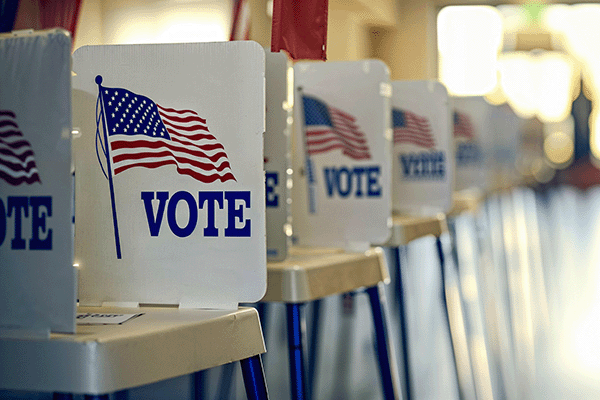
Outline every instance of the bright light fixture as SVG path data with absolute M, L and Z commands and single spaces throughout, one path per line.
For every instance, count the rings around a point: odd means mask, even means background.
M 450 94 L 457 96 L 483 95 L 493 90 L 497 82 L 496 65 L 498 53 L 501 47 L 503 31 L 501 14 L 492 6 L 450 6 L 442 9 L 438 15 L 437 25 L 438 29 L 438 42 L 440 78 L 447 88 Z

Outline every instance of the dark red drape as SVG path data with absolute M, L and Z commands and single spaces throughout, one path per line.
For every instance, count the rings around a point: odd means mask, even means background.
M 82 0 L 39 0 L 40 21 L 42 29 L 58 27 L 68 30 L 71 33 L 73 41 L 75 37 L 75 33 Z
M 274 0 L 273 7 L 271 49 L 274 53 L 285 49 L 293 59 L 326 59 L 327 24 L 328 12 L 328 0 Z
M 69 31 L 74 41 L 82 0 L 20 0 L 15 23 L 13 29 L 37 29 L 62 28 Z

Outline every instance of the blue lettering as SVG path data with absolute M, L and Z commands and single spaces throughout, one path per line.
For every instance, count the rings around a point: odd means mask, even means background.
M 198 214 L 195 200 L 190 193 L 183 191 L 179 191 L 172 196 L 167 207 L 167 216 L 169 227 L 174 234 L 179 237 L 186 237 L 192 234 L 197 224 Z M 176 218 L 176 213 L 177 205 L 182 200 L 188 204 L 189 212 L 189 219 L 187 225 L 183 228 L 179 227 Z
M 251 237 L 251 221 L 248 219 L 244 220 L 243 211 L 244 213 L 244 205 L 241 205 L 236 209 L 236 200 L 242 200 L 248 209 L 250 206 L 250 191 L 231 191 L 229 192 L 225 192 L 225 198 L 228 202 L 228 225 L 225 229 L 225 237 Z M 240 228 L 236 228 L 236 219 L 244 223 L 244 226 Z
M 32 210 L 31 214 L 32 222 L 32 236 L 29 242 L 29 248 L 32 250 L 52 250 L 52 229 L 46 229 L 46 217 L 52 217 L 52 198 L 49 196 L 30 197 L 30 203 Z M 46 233 L 46 237 L 43 239 L 40 238 L 40 232 Z M 45 212 L 40 208 L 44 207 L 46 211 Z
M 443 179 L 445 176 L 445 154 L 442 152 L 423 152 L 417 154 L 413 153 L 407 154 L 401 154 L 399 159 L 401 164 L 403 175 L 405 179 L 415 179 L 419 180 L 426 179 Z
M 169 197 L 169 193 L 162 191 L 156 193 L 156 197 L 159 202 L 156 217 L 154 216 L 153 211 L 152 201 L 155 197 L 153 192 L 141 192 L 141 199 L 143 200 L 149 227 L 150 235 L 153 236 L 158 236 L 159 234 L 162 221 L 166 204 Z
M 223 192 L 219 191 L 206 191 L 204 192 L 198 192 L 198 203 L 200 209 L 204 208 L 204 203 L 207 202 L 207 225 L 204 229 L 204 236 L 211 237 L 218 237 L 218 230 L 215 224 L 215 200 L 220 208 L 218 209 L 223 209 Z
M 356 197 L 361 197 L 363 196 L 362 185 L 362 181 L 361 177 L 362 177 L 364 173 L 366 175 L 366 168 L 356 167 L 354 168 L 353 169 L 353 173 L 356 177 L 357 188 L 355 193 Z
M 367 191 L 369 197 L 376 197 L 381 196 L 381 187 L 379 184 L 380 168 L 381 167 L 377 166 L 367 168 L 367 187 L 368 193 Z
M 326 190 L 328 197 L 332 197 L 336 194 L 343 198 L 349 197 L 352 193 L 355 197 L 376 197 L 381 195 L 381 188 L 378 182 L 380 171 L 380 166 L 373 166 L 371 167 L 339 167 L 341 168 L 330 167 L 324 168 L 324 174 L 326 186 Z
M 401 153 L 400 158 L 401 164 L 403 168 L 403 171 L 405 176 L 410 174 L 411 169 L 410 167 L 411 163 L 410 161 L 410 157 L 402 154 Z
M 341 197 L 348 197 L 352 189 L 352 179 L 351 181 L 352 174 L 348 168 L 343 167 L 338 170 L 337 174 L 336 183 L 337 181 L 338 192 Z M 345 187 L 346 188 L 342 189 L 342 182 L 345 182 Z M 344 173 L 346 177 L 344 180 L 342 177 L 342 173 Z
M 334 168 L 325 168 L 324 171 L 326 185 L 327 193 L 329 197 L 332 197 L 334 192 L 334 188 L 337 188 L 338 184 L 337 174 Z
M 266 193 L 266 207 L 278 207 L 279 196 L 275 193 L 275 189 L 279 183 L 278 174 L 277 172 L 266 172 L 265 182 L 266 188 L 265 187 Z
M 23 210 L 24 217 L 29 217 L 28 197 L 19 196 L 13 197 L 9 197 L 7 202 L 8 212 L 7 216 L 11 217 L 14 209 L 14 236 L 11 242 L 11 249 L 26 249 L 26 243 L 22 236 L 22 216 L 21 210 Z

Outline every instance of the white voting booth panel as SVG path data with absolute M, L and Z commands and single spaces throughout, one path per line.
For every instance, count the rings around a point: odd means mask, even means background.
M 352 62 L 298 63 L 294 65 L 296 91 L 295 96 L 294 155 L 293 162 L 295 177 L 292 192 L 293 200 L 292 207 L 294 226 L 294 233 L 299 245 L 341 247 L 359 249 L 365 249 L 367 243 L 384 243 L 390 234 L 391 218 L 391 132 L 390 123 L 391 115 L 390 102 L 391 90 L 388 67 L 382 62 L 375 60 Z
M 87 305 L 106 303 L 143 303 L 178 304 L 182 307 L 215 308 L 235 308 L 239 302 L 252 302 L 261 299 L 266 289 L 265 196 L 263 161 L 263 140 L 265 113 L 265 57 L 263 49 L 253 42 L 91 46 L 78 49 L 73 56 L 74 126 L 82 133 L 74 141 L 76 173 L 76 200 L 75 261 L 80 267 L 80 304 Z
M 291 238 L 287 233 L 291 217 L 290 192 L 291 177 L 288 173 L 291 167 L 290 152 L 291 123 L 293 102 L 293 70 L 287 56 L 283 52 L 275 53 L 266 50 L 266 129 L 264 137 L 264 155 L 266 202 L 267 256 L 269 261 L 281 261 L 285 259 Z
M 393 155 L 392 162 L 393 174 L 392 185 L 393 193 L 392 198 L 394 211 L 419 216 L 432 215 L 448 211 L 452 204 L 452 194 L 454 182 L 454 144 L 451 123 L 451 116 L 447 91 L 442 84 L 432 81 L 396 81 L 391 83 L 393 88 L 392 99 Z
M 51 331 L 72 333 L 75 329 L 76 275 L 73 265 L 71 146 L 71 85 L 70 56 L 71 38 L 63 29 L 0 35 L 0 335 L 18 335 L 47 336 Z
M 492 106 L 481 97 L 456 97 L 452 99 L 454 109 L 453 120 L 454 139 L 455 143 L 456 171 L 455 189 L 459 191 L 467 189 L 476 189 L 485 190 L 489 185 L 491 172 L 489 163 L 491 159 L 490 150 L 492 145 L 491 141 L 493 136 L 491 124 L 491 112 Z

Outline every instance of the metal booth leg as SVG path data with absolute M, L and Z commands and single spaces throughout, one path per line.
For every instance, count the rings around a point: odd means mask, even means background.
M 314 390 L 316 383 L 315 381 L 316 369 L 318 365 L 319 344 L 319 339 L 323 301 L 321 300 L 315 300 L 312 304 L 312 312 L 310 334 L 308 345 L 308 389 L 307 395 L 309 400 L 313 399 Z
M 62 393 L 53 393 L 53 395 L 52 399 L 55 400 L 73 400 L 73 396 L 72 394 Z
M 303 347 L 303 339 L 304 321 L 302 318 L 302 309 L 304 304 L 301 303 L 297 304 L 286 304 L 287 312 L 288 337 L 290 376 L 291 400 L 304 400 L 306 397 L 306 384 Z
M 248 400 L 268 400 L 268 394 L 261 357 L 260 355 L 257 355 L 240 361 L 245 388 Z
M 406 396 L 406 400 L 411 400 L 412 398 L 409 355 L 408 332 L 408 320 L 406 316 L 406 309 L 407 311 L 403 282 L 403 278 L 401 270 L 401 255 L 400 246 L 393 249 L 397 263 L 397 273 L 398 298 L 401 344 L 403 368 L 403 377 L 404 389 Z
M 397 373 L 395 368 L 395 364 L 392 362 L 393 358 L 392 351 L 388 336 L 388 330 L 384 308 L 385 298 L 381 284 L 365 289 L 369 297 L 374 322 L 376 346 L 380 373 L 382 381 L 383 393 L 384 399 L 391 400 L 400 398 L 396 382 Z
M 436 239 L 436 246 L 438 254 L 440 264 L 441 272 L 441 291 L 443 307 L 444 312 L 449 336 L 452 353 L 455 369 L 457 380 L 458 378 L 458 367 L 456 355 L 454 350 L 455 348 L 455 344 L 453 339 L 451 322 L 450 317 L 450 312 L 448 306 L 446 295 L 446 284 L 445 257 L 441 241 L 439 235 Z
M 199 371 L 192 374 L 190 378 L 191 378 L 191 392 L 193 400 L 201 400 L 205 399 L 205 394 L 204 390 L 206 379 L 205 371 Z
M 114 393 L 114 400 L 127 400 L 128 398 L 128 392 L 127 390 L 123 390 Z

